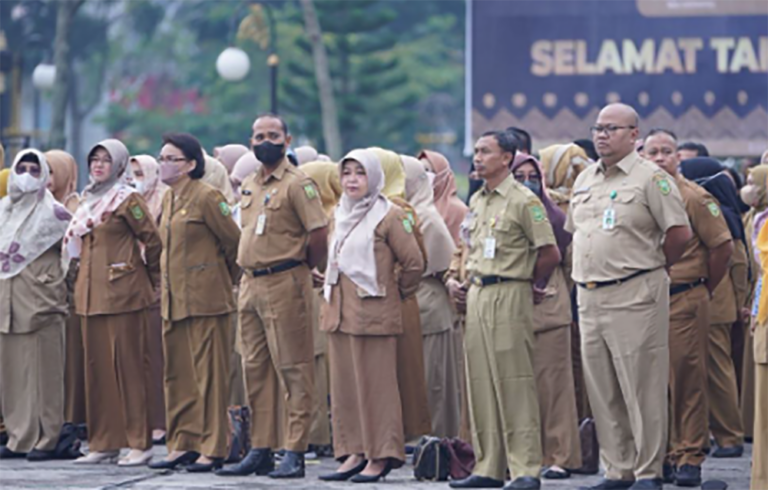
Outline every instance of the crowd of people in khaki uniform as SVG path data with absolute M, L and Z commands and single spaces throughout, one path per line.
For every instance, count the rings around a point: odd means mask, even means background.
M 540 488 L 542 481 L 588 472 L 585 429 L 595 428 L 604 479 L 589 489 L 661 489 L 664 482 L 683 487 L 702 486 L 704 458 L 742 457 L 745 441 L 753 440 L 752 490 L 768 490 L 768 292 L 761 287 L 768 264 L 768 153 L 749 171 L 745 182 L 694 144 L 682 144 L 671 130 L 640 128 L 637 113 L 629 106 L 613 103 L 602 110 L 591 130 L 592 141 L 554 145 L 532 154 L 530 135 L 518 128 L 486 132 L 476 141 L 468 205 L 459 199 L 456 179 L 446 157 L 428 149 L 413 157 L 380 148 L 354 149 L 336 163 L 308 146 L 290 150 L 291 136 L 283 119 L 270 113 L 255 119 L 250 148 L 231 143 L 207 155 L 195 137 L 181 132 L 164 135 L 158 157 L 131 155 L 122 141 L 102 140 L 88 152 L 89 185 L 77 194 L 77 162 L 64 151 L 21 150 L 0 176 L 0 410 L 4 427 L 0 458 L 59 459 L 62 425 L 85 425 L 89 450 L 75 464 L 111 463 L 232 476 L 303 478 L 307 451 L 334 455 L 341 465 L 320 480 L 373 483 L 407 462 L 406 449 L 424 435 L 462 439 L 471 445 L 476 460 L 471 476 L 449 482 L 455 488 Z M 250 452 L 228 467 L 231 405 L 248 407 Z M 167 443 L 169 455 L 153 462 L 152 444 Z

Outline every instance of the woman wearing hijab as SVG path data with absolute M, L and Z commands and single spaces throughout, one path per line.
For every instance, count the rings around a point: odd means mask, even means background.
M 74 213 L 77 209 L 80 203 L 80 198 L 77 192 L 78 170 L 77 164 L 73 156 L 63 150 L 50 150 L 44 154 L 51 172 L 51 177 L 48 184 L 48 188 L 51 192 L 56 200 L 67 208 L 70 212 Z
M 23 150 L 17 154 L 9 179 L 9 198 L 0 201 L 0 220 L 3 224 L 3 232 L 0 237 L 0 410 L 3 414 L 9 438 L 6 446 L 0 447 L 0 458 L 26 457 L 30 462 L 53 459 L 61 427 L 64 421 L 64 331 L 67 312 L 67 292 L 60 245 L 71 215 L 46 189 L 50 173 L 44 154 L 35 150 Z
M 0 169 L 0 199 L 4 198 L 8 193 L 8 184 L 10 173 L 10 169 Z
M 432 183 L 434 194 L 434 205 L 446 224 L 457 248 L 460 244 L 460 227 L 468 211 L 467 205 L 458 198 L 455 177 L 448 161 L 442 154 L 428 150 L 423 150 L 418 157 L 435 177 Z
M 161 244 L 154 221 L 144 200 L 133 188 L 123 184 L 121 180 L 129 164 L 129 153 L 123 142 L 108 138 L 94 146 L 88 154 L 90 183 L 83 192 L 83 200 L 70 224 L 63 245 L 66 256 L 80 259 L 80 267 L 75 287 L 75 310 L 81 317 L 86 367 L 86 404 L 90 454 L 75 461 L 79 464 L 95 464 L 116 459 L 124 446 L 132 449 L 118 464 L 125 466 L 145 465 L 151 458 L 151 434 L 147 407 L 148 389 L 145 377 L 147 310 L 154 301 L 154 289 L 159 286 Z
M 307 163 L 317 161 L 319 156 L 318 151 L 314 148 L 310 146 L 302 146 L 295 149 L 294 152 L 299 165 L 303 165 Z
M 249 152 L 241 156 L 236 163 L 230 175 L 230 181 L 238 203 L 240 199 L 240 187 L 245 178 L 258 170 L 261 164 L 254 155 L 254 153 L 249 151 Z
M 741 209 L 744 205 L 740 200 L 735 186 L 720 163 L 708 157 L 699 157 L 682 161 L 680 168 L 684 176 L 705 188 L 718 202 L 733 238 L 734 248 L 730 270 L 714 291 L 710 309 L 711 313 L 709 334 L 708 363 L 710 430 L 718 446 L 711 457 L 738 457 L 743 453 L 744 431 L 739 402 L 737 374 L 732 355 L 732 338 L 734 329 L 743 329 L 741 306 L 747 302 L 749 283 L 749 260 L 747 256 L 746 237 L 741 217 Z
M 542 476 L 549 479 L 561 479 L 570 477 L 570 469 L 580 468 L 582 463 L 571 353 L 572 349 L 570 326 L 572 322 L 570 292 L 566 281 L 563 262 L 553 272 L 549 278 L 535 285 L 542 294 L 541 302 L 534 306 L 534 329 L 535 335 L 534 362 L 542 428 L 543 464 L 547 467 Z M 516 180 L 528 188 L 542 201 L 553 229 L 561 257 L 566 257 L 566 251 L 573 237 L 564 228 L 566 215 L 549 196 L 540 164 L 534 157 L 523 153 L 517 153 L 510 169 Z
M 540 161 L 545 182 L 548 189 L 570 196 L 574 182 L 583 169 L 589 165 L 594 163 L 588 156 L 584 149 L 574 143 L 556 144 L 545 148 L 540 151 Z
M 430 433 L 432 424 L 428 401 L 423 352 L 423 339 L 421 331 L 419 306 L 415 294 L 402 298 L 403 324 L 403 333 L 397 337 L 398 363 L 397 361 L 398 379 L 401 397 L 404 429 L 406 441 L 410 441 Z M 413 228 L 414 234 L 421 250 L 425 263 L 428 259 L 418 223 L 418 218 L 413 207 L 405 200 L 405 172 L 399 155 L 391 151 L 378 148 L 371 148 L 378 158 L 384 175 L 384 187 L 380 193 L 396 205 L 405 210 Z
M 235 261 L 241 232 L 231 217 L 231 212 L 223 193 L 202 182 L 206 166 L 206 160 L 199 142 L 194 136 L 184 133 L 172 133 L 164 136 L 160 157 L 162 181 L 171 187 L 164 197 L 160 229 L 163 245 L 161 264 L 163 281 L 161 305 L 162 309 L 168 455 L 166 460 L 150 464 L 153 469 L 171 469 L 186 463 L 188 472 L 210 472 L 221 467 L 227 450 L 229 379 L 229 344 L 230 316 L 236 307 L 231 291 L 241 272 Z
M 202 178 L 202 182 L 206 183 L 223 194 L 228 204 L 232 206 L 236 204 L 237 200 L 234 193 L 226 167 L 216 159 L 204 153 L 205 163 L 205 173 Z
M 443 274 L 449 269 L 455 246 L 448 228 L 434 205 L 432 185 L 423 164 L 413 157 L 400 155 L 406 174 L 406 197 L 419 217 L 419 227 L 423 237 L 426 250 L 426 268 L 416 296 L 420 311 L 421 328 L 423 339 L 425 374 L 427 385 L 427 395 L 432 422 L 431 436 L 452 438 L 458 435 L 461 420 L 460 399 L 460 380 L 459 369 L 461 365 L 457 357 L 456 336 L 454 332 L 456 321 L 448 292 L 442 281 Z
M 313 282 L 315 286 L 315 294 L 312 313 L 313 321 L 313 328 L 315 372 L 315 397 L 313 403 L 313 420 L 310 430 L 309 441 L 310 451 L 322 453 L 331 443 L 331 437 L 328 408 L 329 388 L 327 355 L 328 351 L 327 335 L 319 330 L 320 326 L 320 312 L 323 293 L 322 284 L 325 277 L 316 269 L 313 273 Z M 316 161 L 301 165 L 300 169 L 315 182 L 320 196 L 321 203 L 326 214 L 332 222 L 335 210 L 342 195 L 342 189 L 339 177 L 339 167 L 336 163 L 321 161 Z
M 224 165 L 227 170 L 228 174 L 231 174 L 237 161 L 245 154 L 251 152 L 246 146 L 239 144 L 230 144 L 220 147 L 216 147 L 214 150 L 213 155 L 218 161 Z
M 148 372 L 149 394 L 148 406 L 152 431 L 152 439 L 154 444 L 165 444 L 165 406 L 163 378 L 162 324 L 158 289 L 155 300 L 148 312 L 149 318 L 148 325 L 149 329 L 146 333 L 149 358 Z M 133 180 L 133 185 L 145 200 L 151 216 L 156 224 L 160 223 L 163 196 L 169 187 L 160 180 L 160 168 L 156 160 L 148 155 L 138 155 L 130 158 L 130 168 Z
M 346 459 L 336 472 L 320 477 L 324 480 L 348 480 L 361 483 L 376 482 L 405 461 L 403 426 L 397 370 L 397 336 L 403 332 L 403 314 L 394 314 L 402 309 L 401 297 L 414 295 L 425 265 L 413 232 L 413 226 L 406 213 L 382 195 L 384 175 L 376 153 L 370 150 L 354 150 L 340 162 L 341 182 L 344 193 L 335 214 L 335 225 L 326 272 L 322 330 L 328 332 L 334 447 L 335 457 Z

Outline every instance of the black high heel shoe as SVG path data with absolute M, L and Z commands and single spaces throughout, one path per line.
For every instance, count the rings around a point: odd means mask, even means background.
M 169 460 L 164 460 L 153 462 L 148 465 L 150 469 L 162 469 L 160 470 L 169 469 L 174 469 L 180 465 L 185 466 L 193 463 L 201 456 L 196 452 L 190 451 L 183 454 L 174 460 L 168 461 Z
M 186 467 L 186 471 L 190 473 L 206 473 L 223 468 L 224 458 L 211 458 L 211 463 L 196 463 L 191 464 Z
M 367 465 L 368 461 L 364 459 L 361 463 L 351 469 L 344 472 L 335 472 L 319 476 L 319 479 L 323 481 L 345 481 L 358 474 L 364 470 Z
M 359 473 L 351 478 L 350 481 L 354 483 L 373 483 L 377 482 L 381 479 L 385 479 L 392 469 L 392 462 L 388 460 L 383 470 L 377 475 L 364 475 Z

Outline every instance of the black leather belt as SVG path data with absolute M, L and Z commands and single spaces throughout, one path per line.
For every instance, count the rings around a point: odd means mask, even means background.
M 531 282 L 525 279 L 511 278 L 494 275 L 492 276 L 476 276 L 471 279 L 471 284 L 479 287 L 483 287 L 491 285 L 499 284 L 507 282 Z
M 704 285 L 706 281 L 704 278 L 701 278 L 691 283 L 683 284 L 671 285 L 669 291 L 670 296 L 672 296 L 684 292 L 691 290 L 701 285 Z
M 608 281 L 602 281 L 582 283 L 576 283 L 581 287 L 585 289 L 592 290 L 601 288 L 609 286 L 618 285 L 637 277 L 647 273 L 652 272 L 652 270 L 642 270 L 634 273 L 624 278 L 616 280 Z
M 274 274 L 286 271 L 297 267 L 303 264 L 303 262 L 294 260 L 290 260 L 279 264 L 275 266 L 269 267 L 263 269 L 253 270 L 248 271 L 253 277 L 257 277 Z

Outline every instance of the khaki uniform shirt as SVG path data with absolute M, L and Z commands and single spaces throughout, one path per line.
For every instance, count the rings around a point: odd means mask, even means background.
M 673 265 L 670 272 L 671 284 L 686 284 L 709 277 L 708 262 L 709 256 L 708 251 L 718 247 L 731 240 L 731 234 L 717 202 L 705 189 L 677 174 L 675 180 L 683 200 L 691 225 L 693 236 L 686 245 L 686 249 L 679 261 Z
M 328 222 L 321 203 L 319 192 L 311 179 L 284 159 L 269 176 L 265 176 L 263 167 L 254 174 L 246 178 L 241 187 L 242 198 L 241 203 L 242 236 L 238 254 L 238 264 L 243 268 L 253 270 L 261 269 L 292 260 L 307 262 L 308 233 L 327 226 Z
M 577 177 L 565 228 L 573 234 L 573 279 L 579 283 L 619 280 L 639 271 L 659 269 L 667 264 L 662 245 L 667 229 L 678 226 L 688 226 L 688 220 L 680 193 L 669 175 L 653 163 L 640 157 L 637 152 L 633 152 L 608 170 L 601 161 L 588 167 Z M 606 223 L 606 210 L 613 208 L 613 220 Z
M 413 295 L 418 288 L 424 268 L 425 262 L 413 232 L 414 228 L 406 212 L 397 206 L 393 206 L 374 231 L 374 252 L 379 290 L 382 296 L 373 298 L 353 283 L 345 274 L 341 273 L 337 284 L 333 286 L 330 302 L 323 305 L 321 330 L 327 332 L 339 331 L 351 335 L 395 335 L 403 332 L 403 320 L 401 312 L 402 299 Z
M 470 276 L 487 276 L 496 275 L 509 278 L 529 281 L 533 279 L 533 273 L 538 254 L 537 249 L 547 245 L 556 245 L 552 228 L 545 210 L 541 202 L 535 194 L 519 183 L 510 175 L 495 189 L 491 192 L 485 186 L 471 199 L 470 208 L 473 215 L 470 225 L 470 251 L 467 266 Z
M 34 332 L 50 324 L 51 319 L 58 316 L 62 322 L 68 311 L 66 277 L 61 265 L 61 244 L 59 243 L 32 262 L 17 275 L 11 278 L 0 280 L 0 333 L 9 333 L 22 334 Z
M 161 303 L 162 317 L 167 320 L 177 321 L 196 316 L 224 315 L 236 310 L 235 302 L 231 291 L 239 276 L 240 269 L 236 262 L 237 253 L 240 237 L 240 230 L 232 218 L 229 206 L 220 192 L 199 180 L 191 180 L 177 195 L 170 189 L 164 196 L 160 230 L 163 246 L 161 261 L 163 285 Z
M 133 193 L 100 225 L 83 237 L 80 266 L 75 287 L 75 305 L 77 314 L 86 316 L 127 313 L 141 310 L 156 302 L 153 289 L 160 286 L 160 260 L 162 245 L 156 226 L 143 198 L 137 193 Z M 144 245 L 144 261 L 139 243 Z

